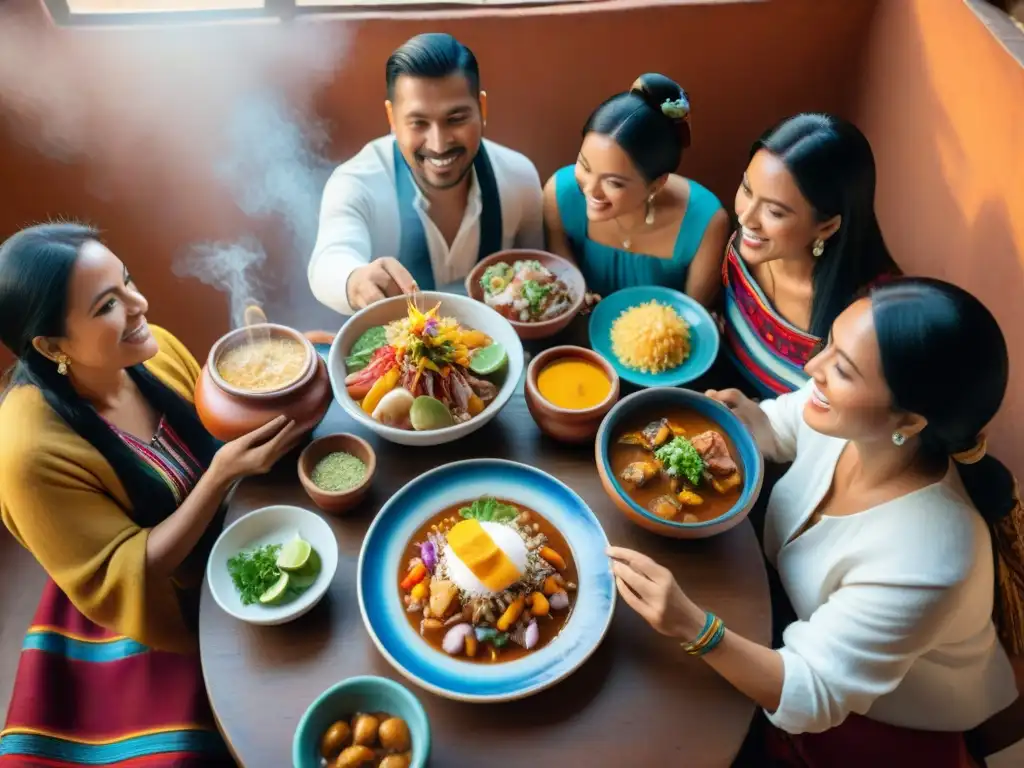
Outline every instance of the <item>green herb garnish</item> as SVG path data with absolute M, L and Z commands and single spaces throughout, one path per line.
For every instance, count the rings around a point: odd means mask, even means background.
M 387 343 L 385 326 L 376 326 L 365 331 L 354 343 L 346 360 L 346 370 L 351 373 L 361 370 L 367 366 L 373 354 Z
M 258 602 L 260 596 L 272 587 L 282 575 L 276 564 L 281 545 L 266 545 L 250 551 L 239 553 L 227 561 L 228 569 L 235 587 L 244 606 Z
M 540 311 L 540 306 L 544 299 L 551 291 L 553 286 L 550 284 L 543 285 L 534 280 L 527 280 L 522 283 L 521 288 L 522 295 L 528 302 L 531 313 L 536 314 Z
M 463 519 L 476 519 L 480 521 L 503 522 L 512 522 L 519 514 L 519 508 L 503 503 L 492 497 L 477 498 L 469 507 L 460 508 L 459 513 Z
M 678 436 L 655 451 L 655 456 L 662 464 L 670 476 L 677 477 L 684 477 L 694 486 L 698 485 L 701 480 L 705 464 L 703 459 L 691 442 L 684 437 Z

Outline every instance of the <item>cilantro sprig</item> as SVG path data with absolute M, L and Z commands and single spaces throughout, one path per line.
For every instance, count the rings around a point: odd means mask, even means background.
M 480 521 L 499 522 L 511 522 L 519 515 L 520 510 L 514 506 L 503 503 L 492 497 L 482 497 L 477 499 L 468 507 L 460 508 L 459 513 L 463 519 L 476 519 Z
M 655 458 L 662 463 L 669 475 L 675 477 L 684 477 L 694 486 L 699 484 L 704 470 L 705 462 L 699 453 L 689 440 L 681 436 L 678 436 L 655 451 Z
M 281 544 L 263 545 L 253 550 L 240 552 L 228 560 L 228 570 L 243 605 L 248 605 L 258 602 L 260 596 L 266 592 L 280 577 L 281 573 L 276 564 Z

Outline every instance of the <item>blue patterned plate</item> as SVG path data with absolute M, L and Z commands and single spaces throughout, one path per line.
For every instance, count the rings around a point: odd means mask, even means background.
M 412 480 L 385 504 L 368 530 L 359 556 L 357 588 L 361 613 L 370 636 L 385 658 L 411 681 L 440 696 L 463 701 L 492 702 L 512 700 L 532 695 L 564 679 L 585 662 L 603 640 L 612 618 L 617 595 L 605 550 L 609 542 L 596 516 L 576 493 L 546 472 L 518 463 L 494 459 L 475 459 L 443 465 Z M 430 646 L 409 624 L 397 585 L 399 566 L 407 557 L 407 548 L 414 534 L 427 520 L 450 506 L 484 496 L 503 498 L 535 510 L 553 524 L 569 543 L 580 575 L 576 601 L 565 627 L 549 644 L 521 658 L 505 663 L 485 664 L 454 658 Z
M 694 299 L 676 290 L 659 286 L 638 286 L 617 291 L 604 298 L 594 307 L 589 324 L 590 346 L 605 358 L 615 369 L 621 379 L 642 387 L 670 387 L 681 386 L 695 380 L 707 372 L 716 359 L 719 349 L 719 332 L 716 324 L 708 311 Z M 613 351 L 610 333 L 613 323 L 627 309 L 653 300 L 672 307 L 690 327 L 691 354 L 680 366 L 657 374 L 645 373 L 627 367 L 620 362 Z

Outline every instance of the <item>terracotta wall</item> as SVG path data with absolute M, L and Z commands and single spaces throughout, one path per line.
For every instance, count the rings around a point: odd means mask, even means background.
M 330 124 L 329 158 L 342 161 L 368 140 L 387 131 L 383 110 L 383 66 L 389 51 L 415 33 L 434 30 L 453 32 L 477 53 L 490 99 L 489 136 L 531 156 L 543 177 L 574 158 L 584 117 L 605 97 L 627 87 L 641 72 L 660 71 L 676 78 L 689 90 L 693 101 L 694 141 L 683 170 L 731 201 L 751 141 L 766 127 L 790 113 L 811 108 L 849 113 L 854 105 L 854 81 L 875 0 L 738 2 L 661 2 L 655 9 L 628 2 L 599 2 L 583 8 L 462 14 L 461 18 L 418 18 L 403 14 L 357 21 L 322 16 L 311 22 L 335 37 L 340 47 L 351 34 L 345 59 L 316 90 L 314 103 Z M 205 81 L 218 73 L 200 65 L 174 76 L 181 127 L 170 148 L 161 145 L 167 131 L 129 131 L 120 119 L 98 118 L 107 86 L 116 87 L 123 103 L 145 96 L 145 77 L 159 79 L 145 29 L 106 30 L 62 30 L 59 46 L 75 46 L 75 75 L 87 70 L 82 120 L 103 141 L 90 160 L 66 163 L 26 146 L 32 134 L 10 132 L 0 114 L 0 237 L 38 219 L 58 215 L 85 217 L 102 226 L 112 247 L 127 261 L 152 302 L 151 317 L 173 329 L 200 355 L 228 325 L 223 295 L 194 282 L 177 279 L 170 270 L 171 260 L 193 241 L 256 230 L 273 239 L 276 225 L 247 222 L 226 192 L 201 167 L 209 155 L 209 134 L 196 127 L 209 95 Z M 272 254 L 264 274 L 276 297 L 271 316 L 281 321 L 324 327 L 336 322 L 332 314 L 315 310 L 303 277 L 307 255 L 283 246 Z M 246 34 L 238 24 L 202 29 L 206 42 Z M 128 67 L 111 66 L 110 51 L 130 48 Z M 33 10 L 39 0 L 8 0 L 7 5 Z M 270 34 L 288 36 L 296 27 L 276 27 Z M 205 55 L 200 42 L 195 56 Z
M 871 28 L 856 117 L 874 145 L 879 167 L 878 205 L 884 234 L 903 268 L 947 279 L 975 292 L 997 316 L 1010 344 L 1012 384 L 1003 410 L 991 432 L 993 450 L 1020 476 L 1024 474 L 1024 442 L 1019 437 L 1024 418 L 1024 68 L 1013 59 L 961 0 L 894 0 L 879 3 Z M 971 363 L 951 360 L 950 365 Z

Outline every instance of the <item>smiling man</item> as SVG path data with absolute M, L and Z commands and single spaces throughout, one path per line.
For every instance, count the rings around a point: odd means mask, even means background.
M 346 315 L 382 299 L 419 289 L 431 290 L 464 278 L 480 258 L 510 247 L 544 248 L 540 178 L 532 162 L 521 154 L 483 138 L 487 103 L 485 91 L 480 90 L 478 65 L 473 52 L 448 34 L 430 33 L 412 38 L 390 56 L 386 66 L 387 99 L 384 103 L 392 134 L 370 142 L 355 157 L 335 169 L 324 190 L 318 235 L 308 271 L 312 292 L 320 302 Z

